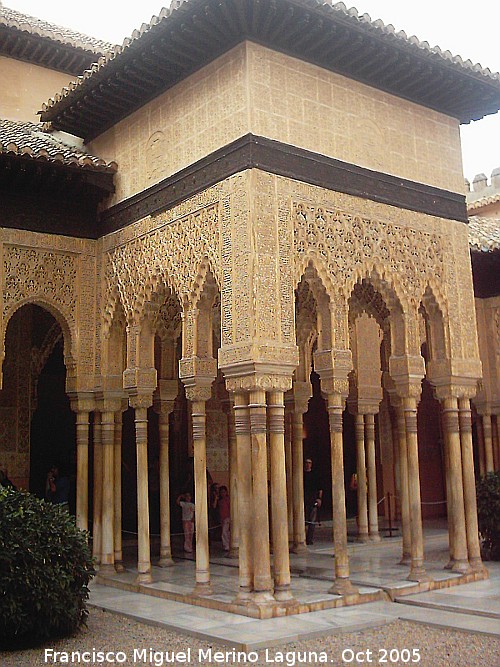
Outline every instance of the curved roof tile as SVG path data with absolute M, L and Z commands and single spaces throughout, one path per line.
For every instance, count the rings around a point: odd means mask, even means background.
M 103 41 L 67 28 L 52 24 L 43 20 L 4 6 L 0 4 L 0 25 L 26 32 L 30 34 L 46 38 L 76 48 L 92 52 L 96 54 L 100 54 L 112 48 L 110 43 Z
M 57 162 L 65 165 L 100 171 L 107 171 L 113 173 L 117 171 L 117 166 L 115 162 L 107 163 L 102 159 L 82 151 L 47 132 L 43 132 L 43 125 L 29 122 L 22 122 L 0 119 L 0 154 L 8 154 L 38 160 Z
M 500 250 L 500 218 L 489 218 L 473 216 L 469 220 L 469 245 L 472 250 L 480 251 L 485 253 Z

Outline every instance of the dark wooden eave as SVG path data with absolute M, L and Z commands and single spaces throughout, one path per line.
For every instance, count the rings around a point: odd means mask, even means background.
M 474 289 L 474 293 L 477 298 L 490 298 L 500 295 L 500 250 L 482 251 L 475 248 L 471 248 L 471 256 L 473 277 Z
M 99 54 L 92 51 L 59 42 L 44 36 L 33 34 L 4 25 L 0 25 L 0 55 L 27 62 L 72 75 L 76 77 L 98 59 Z
M 94 138 L 143 105 L 237 44 L 247 39 L 317 65 L 456 118 L 463 124 L 496 112 L 500 107 L 500 80 L 454 61 L 370 23 L 364 22 L 346 13 L 312 0 L 188 0 L 161 20 L 87 77 L 75 88 L 42 113 L 42 121 L 52 121 L 54 127 L 89 140 Z

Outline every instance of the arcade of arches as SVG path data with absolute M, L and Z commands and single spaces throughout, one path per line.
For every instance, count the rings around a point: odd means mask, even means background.
M 289 551 L 304 552 L 303 460 L 306 453 L 325 474 L 325 511 L 331 511 L 335 554 L 332 594 L 353 595 L 347 546 L 347 515 L 357 511 L 359 541 L 380 541 L 380 497 L 391 495 L 402 526 L 402 555 L 411 581 L 426 582 L 422 518 L 442 515 L 447 500 L 451 568 L 459 573 L 485 577 L 478 541 L 471 404 L 481 374 L 466 226 L 459 222 L 376 203 L 252 169 L 228 178 L 165 212 L 156 213 L 96 241 L 17 230 L 2 230 L 3 278 L 3 344 L 1 462 L 18 484 L 39 491 L 47 468 L 57 458 L 75 469 L 74 509 L 79 527 L 91 529 L 93 549 L 102 574 L 123 568 L 122 527 L 138 532 L 137 581 L 151 581 L 152 555 L 149 532 L 160 534 L 159 566 L 172 566 L 171 505 L 193 465 L 196 517 L 195 595 L 211 595 L 206 470 L 231 489 L 232 556 L 238 559 L 239 574 L 235 600 L 241 607 L 293 612 L 297 605 L 291 585 Z M 490 437 L 485 451 L 488 470 L 498 463 L 498 436 Z M 346 493 L 348 478 L 357 472 L 356 499 Z

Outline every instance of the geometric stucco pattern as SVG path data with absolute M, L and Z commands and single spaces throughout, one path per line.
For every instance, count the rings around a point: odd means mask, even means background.
M 147 218 L 132 226 L 133 237 L 123 240 L 117 235 L 110 235 L 105 238 L 105 288 L 104 309 L 105 331 L 111 325 L 117 298 L 121 301 L 129 324 L 138 323 L 145 314 L 145 307 L 157 290 L 167 287 L 176 295 L 180 303 L 186 305 L 196 287 L 202 263 L 206 261 L 216 280 L 220 286 L 220 255 L 218 235 L 219 205 L 217 200 L 204 205 L 191 199 L 189 203 L 193 208 L 186 213 L 186 204 Z M 196 202 L 200 206 L 194 209 Z

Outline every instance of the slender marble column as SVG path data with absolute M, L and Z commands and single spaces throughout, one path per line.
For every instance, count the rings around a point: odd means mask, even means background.
M 355 413 L 355 427 L 357 475 L 357 493 L 358 515 L 358 540 L 365 543 L 369 540 L 368 517 L 367 488 L 366 462 L 365 455 L 365 442 L 364 415 L 360 413 Z
M 285 435 L 284 433 L 285 446 L 286 487 L 287 507 L 288 517 L 288 538 L 291 543 L 293 549 L 293 513 L 294 509 L 293 502 L 293 492 L 292 473 L 293 469 L 292 458 L 292 442 L 293 432 L 292 428 L 293 412 L 293 403 L 285 402 Z
M 418 452 L 417 417 L 417 400 L 411 397 L 403 399 L 407 445 L 408 465 L 409 504 L 411 521 L 411 562 L 408 580 L 421 582 L 431 580 L 424 569 L 424 550 L 421 506 L 420 483 Z
M 482 418 L 481 414 L 477 414 L 476 428 L 477 438 L 478 455 L 480 472 L 480 476 L 484 476 L 486 473 L 486 458 Z
M 293 502 L 293 545 L 292 550 L 295 554 L 307 552 L 306 542 L 305 525 L 303 473 L 304 468 L 303 455 L 303 413 L 297 410 L 297 405 L 292 418 L 292 478 Z
M 204 400 L 195 400 L 191 401 L 192 413 L 193 442 L 194 452 L 195 498 L 196 553 L 195 594 L 200 595 L 210 595 L 212 591 L 210 580 L 208 528 L 207 485 L 206 466 L 206 413 Z
M 479 537 L 477 510 L 476 489 L 475 482 L 473 452 L 471 413 L 470 402 L 469 398 L 460 398 L 459 403 L 460 439 L 461 440 L 462 458 L 463 486 L 464 493 L 468 556 L 471 567 L 476 572 L 484 572 L 485 569 L 481 559 Z
M 115 414 L 114 449 L 114 562 L 116 571 L 120 572 L 124 570 L 123 562 L 122 543 L 122 412 L 118 410 Z
M 101 557 L 102 523 L 102 495 L 103 473 L 102 448 L 101 415 L 98 411 L 94 412 L 93 437 L 93 534 L 93 539 L 92 543 L 93 551 L 93 556 L 99 565 Z
M 493 446 L 492 433 L 492 425 L 491 414 L 482 414 L 483 431 L 484 439 L 485 455 L 486 473 L 494 472 Z
M 291 584 L 288 539 L 288 525 L 287 498 L 284 437 L 285 433 L 284 424 L 284 392 L 276 390 L 268 392 L 270 465 L 271 473 L 272 529 L 273 552 L 274 595 L 277 600 L 284 601 L 289 601 L 293 599 L 290 589 Z
M 140 406 L 136 406 L 135 411 L 136 447 L 137 467 L 137 500 L 138 522 L 138 568 L 137 583 L 152 583 L 150 547 L 149 514 L 148 481 L 148 438 L 147 429 L 148 425 L 147 408 Z
M 240 531 L 238 503 L 239 493 L 238 464 L 238 452 L 235 427 L 235 417 L 234 410 L 230 407 L 227 415 L 228 429 L 229 481 L 230 507 L 230 524 L 231 528 L 230 539 L 230 548 L 229 557 L 234 558 L 238 558 L 239 546 L 239 537 Z
M 77 454 L 77 471 L 76 484 L 77 488 L 76 499 L 76 522 L 79 529 L 88 530 L 88 474 L 89 452 L 89 411 L 78 410 L 76 414 L 76 432 Z
M 458 412 L 458 402 L 456 397 L 448 397 L 443 400 L 443 414 L 445 445 L 448 451 L 447 464 L 447 469 L 446 473 L 449 479 L 448 490 L 448 516 L 453 526 L 453 532 L 451 546 L 451 553 L 453 560 L 452 570 L 464 573 L 469 572 L 470 568 L 468 560 L 465 515 L 461 449 Z
M 114 412 L 108 410 L 104 410 L 101 415 L 102 444 L 103 460 L 103 483 L 102 506 L 102 533 L 101 556 L 101 572 L 114 572 L 114 482 L 114 435 L 115 419 Z
M 170 519 L 170 490 L 169 467 L 169 417 L 173 407 L 173 402 L 170 410 L 162 406 L 159 412 L 159 481 L 160 503 L 160 558 L 157 564 L 161 567 L 168 567 L 174 565 L 171 552 Z
M 368 488 L 368 504 L 369 534 L 370 540 L 378 543 L 381 539 L 379 534 L 378 521 L 377 492 L 376 467 L 375 450 L 375 431 L 374 414 L 369 413 L 365 415 L 365 437 L 367 466 Z
M 335 580 L 329 592 L 335 594 L 344 595 L 357 594 L 357 590 L 350 581 L 349 562 L 347 548 L 347 525 L 345 499 L 344 470 L 343 459 L 343 443 L 342 416 L 344 399 L 340 393 L 328 393 L 328 409 L 330 433 L 331 451 L 332 493 L 333 531 L 335 561 Z
M 238 559 L 239 557 L 239 588 L 237 598 L 238 602 L 245 602 L 249 600 L 250 594 L 253 589 L 253 560 L 252 555 L 253 551 L 252 536 L 252 479 L 251 456 L 250 416 L 248 404 L 248 394 L 244 392 L 235 392 L 234 399 L 235 433 L 236 437 L 237 459 L 238 494 L 239 525 L 240 529 Z
M 268 494 L 267 465 L 267 438 L 266 395 L 264 389 L 251 390 L 249 400 L 252 455 L 253 522 L 253 540 L 254 600 L 258 602 L 267 602 L 273 600 L 273 582 L 271 577 L 270 560 L 269 527 Z
M 405 415 L 402 406 L 396 407 L 400 472 L 400 489 L 401 497 L 400 501 L 402 529 L 402 557 L 399 563 L 407 565 L 411 563 L 411 526 L 409 496 L 408 463 L 407 445 Z

